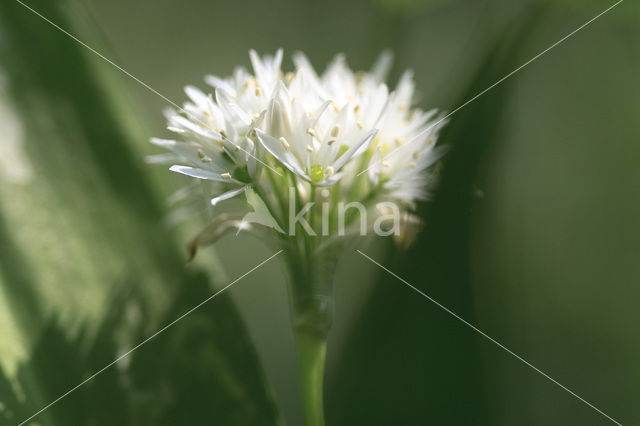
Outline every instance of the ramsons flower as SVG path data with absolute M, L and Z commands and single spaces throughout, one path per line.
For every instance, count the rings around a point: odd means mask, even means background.
M 167 149 L 169 153 L 151 157 L 152 162 L 169 162 L 170 170 L 190 177 L 201 185 L 191 184 L 173 196 L 172 200 L 204 200 L 213 216 L 190 246 L 192 257 L 199 246 L 213 243 L 230 230 L 236 229 L 265 235 L 283 251 L 290 280 L 292 317 L 298 344 L 306 424 L 322 425 L 322 403 L 319 399 L 326 337 L 333 318 L 333 276 L 336 263 L 346 239 L 369 233 L 395 235 L 401 244 L 408 244 L 420 221 L 412 213 L 418 200 L 427 200 L 437 179 L 437 163 L 446 150 L 437 144 L 438 131 L 445 121 L 435 110 L 423 111 L 414 107 L 414 83 L 410 72 L 404 73 L 393 91 L 384 82 L 391 65 L 391 54 L 383 53 L 369 72 L 354 72 L 347 65 L 344 56 L 338 55 L 321 75 L 317 73 L 303 54 L 295 53 L 293 71 L 282 72 L 283 52 L 279 49 L 275 55 L 260 57 L 252 50 L 250 54 L 253 73 L 239 66 L 229 78 L 207 76 L 205 80 L 211 87 L 204 92 L 190 85 L 184 89 L 189 99 L 182 108 L 165 112 L 173 139 L 152 139 L 152 143 Z M 233 213 L 215 214 L 218 203 L 243 195 L 245 200 Z
M 151 142 L 171 151 L 173 155 L 153 158 L 172 162 L 170 170 L 198 179 L 211 182 L 213 196 L 207 201 L 214 205 L 253 189 L 261 196 L 272 219 L 259 215 L 262 222 L 277 223 L 282 231 L 288 229 L 286 206 L 289 186 L 296 189 L 297 202 L 315 200 L 315 188 L 326 187 L 331 191 L 330 210 L 340 202 L 364 202 L 364 208 L 369 209 L 381 201 L 397 201 L 404 212 L 411 211 L 415 201 L 428 199 L 435 178 L 434 165 L 444 154 L 444 148 L 436 146 L 438 130 L 443 124 L 434 110 L 425 112 L 412 106 L 414 87 L 411 72 L 403 73 L 395 90 L 390 91 L 384 80 L 391 64 L 391 54 L 382 54 L 370 72 L 354 72 L 347 66 L 344 56 L 338 54 L 323 74 L 318 75 L 302 52 L 293 56 L 294 71 L 282 72 L 282 49 L 273 56 L 259 57 L 255 51 L 250 52 L 253 74 L 239 66 L 230 78 L 207 76 L 205 80 L 212 87 L 207 93 L 189 85 L 184 89 L 189 99 L 180 110 L 167 109 L 168 129 L 176 134 L 175 140 L 153 138 Z M 329 223 L 334 232 L 338 228 Z

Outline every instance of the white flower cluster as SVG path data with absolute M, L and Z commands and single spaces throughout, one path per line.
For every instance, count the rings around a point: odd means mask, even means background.
M 443 147 L 436 147 L 437 133 L 442 124 L 434 111 L 425 112 L 412 107 L 414 85 L 411 72 L 405 72 L 394 91 L 390 91 L 384 81 L 391 64 L 391 54 L 382 54 L 370 72 L 354 72 L 347 66 L 344 56 L 338 55 L 321 75 L 317 74 L 306 57 L 301 52 L 294 55 L 295 72 L 281 72 L 282 50 L 278 50 L 274 56 L 259 57 L 255 51 L 250 52 L 253 74 L 241 66 L 228 78 L 206 76 L 206 82 L 214 88 L 213 94 L 207 94 L 189 85 L 184 89 L 190 99 L 180 111 L 170 110 L 166 112 L 169 129 L 177 134 L 176 140 L 152 139 L 153 143 L 172 151 L 171 157 L 163 156 L 162 160 L 174 162 L 170 170 L 193 177 L 216 182 L 216 194 L 210 199 L 213 205 L 249 190 L 260 194 L 272 213 L 277 209 L 275 201 L 287 196 L 288 187 L 296 187 L 303 198 L 321 186 L 331 191 L 333 201 L 394 200 L 410 207 L 415 200 L 428 198 L 427 184 L 432 180 L 434 165 L 444 153 Z

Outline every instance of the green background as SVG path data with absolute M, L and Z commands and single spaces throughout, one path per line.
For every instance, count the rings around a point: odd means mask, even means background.
M 445 163 L 442 185 L 434 201 L 420 208 L 428 226 L 410 250 L 401 253 L 387 240 L 371 240 L 361 249 L 621 423 L 640 423 L 640 330 L 640 225 L 640 7 L 627 0 L 451 117 L 440 141 L 454 146 Z M 272 250 L 250 236 L 229 237 L 200 253 L 195 263 L 185 267 L 186 245 L 201 223 L 199 218 L 174 228 L 165 224 L 171 208 L 162 201 L 186 181 L 158 166 L 144 165 L 143 156 L 159 152 L 147 142 L 150 136 L 168 136 L 161 112 L 167 103 L 12 0 L 4 0 L 0 10 L 0 361 L 5 376 L 0 380 L 0 424 L 17 424 L 183 312 L 269 256 Z M 303 50 L 319 70 L 337 53 L 344 51 L 352 68 L 367 69 L 381 50 L 391 48 L 395 55 L 392 84 L 406 67 L 414 70 L 420 106 L 451 111 L 613 4 L 606 1 L 447 1 L 443 0 L 179 2 L 175 0 L 58 2 L 25 1 L 173 101 L 183 103 L 186 83 L 204 88 L 204 74 L 228 75 L 237 64 L 248 66 L 248 49 L 267 53 L 283 46 L 287 69 L 292 51 Z M 336 281 L 336 319 L 329 343 L 325 404 L 327 424 L 604 425 L 611 422 L 353 251 L 341 258 Z M 275 260 L 239 282 L 233 288 L 33 420 L 41 424 L 300 424 L 296 361 L 282 268 Z

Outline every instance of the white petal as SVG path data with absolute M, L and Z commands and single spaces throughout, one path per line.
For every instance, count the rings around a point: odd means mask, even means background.
M 220 202 L 234 197 L 245 191 L 245 187 L 241 187 L 241 188 L 236 189 L 225 192 L 211 199 L 211 205 L 214 206 L 218 204 Z
M 371 132 L 367 136 L 357 143 L 352 146 L 345 152 L 333 163 L 332 167 L 337 171 L 341 169 L 344 164 L 352 158 L 361 154 L 366 151 L 377 133 L 377 128 Z
M 195 178 L 229 183 L 242 184 L 242 183 L 232 178 L 223 178 L 220 174 L 210 171 L 202 169 L 179 165 L 174 165 L 170 167 L 170 170 L 179 173 Z
M 220 88 L 225 90 L 229 93 L 233 95 L 237 95 L 235 88 L 225 80 L 213 75 L 206 75 L 205 78 L 205 82 L 211 86 L 215 88 Z
M 391 68 L 393 60 L 393 53 L 389 50 L 385 50 L 379 55 L 371 69 L 370 73 L 377 83 L 383 82 L 386 78 Z
M 219 155 L 197 144 L 188 142 L 181 142 L 156 138 L 151 138 L 151 143 L 169 150 L 173 152 L 183 159 L 188 161 L 194 165 L 198 165 L 213 172 L 222 173 L 232 166 Z M 212 161 L 208 163 L 203 163 L 198 153 L 201 149 Z
M 369 164 L 368 173 L 370 179 L 375 186 L 377 186 L 379 182 L 379 178 L 381 169 L 381 154 L 380 147 L 378 147 Z
M 205 94 L 199 89 L 194 86 L 189 85 L 184 88 L 185 92 L 189 98 L 195 102 L 198 107 L 203 108 L 207 108 L 208 103 L 208 99 L 206 94 Z
M 280 141 L 259 129 L 255 129 L 258 139 L 265 149 L 287 168 L 298 175 L 306 178 L 306 174 L 303 170 L 298 160 L 290 151 L 285 149 Z
M 224 89 L 217 88 L 215 91 L 216 100 L 223 112 L 226 120 L 233 128 L 240 132 L 246 129 L 251 123 L 251 118 L 231 97 Z

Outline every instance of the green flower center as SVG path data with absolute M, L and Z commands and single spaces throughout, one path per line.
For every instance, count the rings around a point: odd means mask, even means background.
M 313 183 L 316 183 L 322 180 L 324 175 L 324 170 L 323 166 L 319 165 L 312 165 L 310 171 L 310 176 Z

